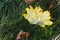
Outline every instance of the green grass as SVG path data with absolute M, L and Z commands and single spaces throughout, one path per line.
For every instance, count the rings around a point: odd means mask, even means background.
M 55 23 L 51 26 L 49 27 L 45 27 L 47 28 L 45 29 L 37 25 L 36 28 L 32 29 L 35 25 L 29 24 L 29 23 L 26 19 L 25 21 L 24 17 L 21 15 L 26 12 L 25 9 L 27 7 L 29 7 L 29 4 L 27 4 L 22 0 L 0 0 L 0 40 L 15 40 L 17 35 L 18 34 L 20 30 L 24 30 L 25 31 L 30 32 L 31 36 L 27 39 L 30 40 L 51 40 L 53 36 L 60 33 L 60 5 L 57 5 L 50 9 L 52 18 L 52 21 Z M 44 0 L 46 1 L 42 0 L 44 1 L 37 1 L 33 4 L 31 5 L 35 7 L 37 6 L 41 6 L 44 10 L 48 10 L 49 8 L 50 0 Z M 24 38 L 24 40 L 25 40 L 25 39 Z

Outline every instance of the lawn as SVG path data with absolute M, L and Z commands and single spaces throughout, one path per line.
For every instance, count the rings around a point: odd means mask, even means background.
M 0 40 L 16 40 L 17 36 L 19 33 L 19 32 L 23 31 L 19 36 L 20 37 L 21 37 L 20 40 L 52 40 L 54 37 L 54 40 L 56 36 L 57 37 L 58 34 L 59 36 L 60 32 L 60 1 L 58 0 L 36 0 L 33 2 L 31 2 L 31 4 L 28 2 L 23 1 L 25 0 L 0 0 Z M 38 6 L 42 8 L 44 10 L 42 11 L 48 10 L 50 12 L 51 20 L 53 23 L 51 26 L 45 25 L 45 27 L 42 27 L 38 25 L 29 23 L 30 22 L 26 20 L 28 19 L 23 18 L 25 17 L 21 15 L 25 13 L 26 13 L 26 8 L 30 8 L 28 7 L 31 6 L 34 8 Z M 25 33 L 24 36 L 22 33 Z M 36 12 L 38 10 L 37 8 Z M 60 38 L 57 38 L 57 40 L 58 39 Z M 31 20 L 32 20 L 32 19 L 31 18 Z M 27 37 L 27 35 L 28 35 L 28 36 Z M 21 35 L 21 36 L 20 36 L 20 35 Z

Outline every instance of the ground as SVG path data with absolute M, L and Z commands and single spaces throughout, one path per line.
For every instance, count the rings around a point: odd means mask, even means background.
M 37 0 L 33 4 L 31 4 L 33 7 L 40 6 L 43 10 L 49 10 L 51 12 L 51 17 L 52 17 L 53 25 L 50 26 L 47 26 L 45 28 L 40 27 L 38 24 L 37 26 L 36 25 L 33 25 L 28 22 L 26 19 L 24 19 L 24 17 L 22 15 L 23 13 L 26 13 L 26 10 L 25 9 L 26 7 L 29 7 L 30 4 L 24 2 L 24 0 L 0 0 L 0 40 L 15 40 L 18 34 L 22 29 L 24 32 L 29 32 L 30 33 L 30 36 L 28 37 L 28 39 L 25 38 L 23 38 L 24 40 L 52 40 L 52 39 L 55 35 L 58 35 L 60 33 L 60 4 L 58 3 L 58 1 L 54 0 L 51 1 L 51 0 Z M 52 1 L 53 1 L 53 2 Z M 52 3 L 51 2 L 52 2 Z M 50 7 L 51 6 L 51 7 Z M 35 26 L 36 26 L 36 27 Z M 34 27 L 35 27 L 35 28 Z M 33 28 L 33 29 L 32 29 Z

